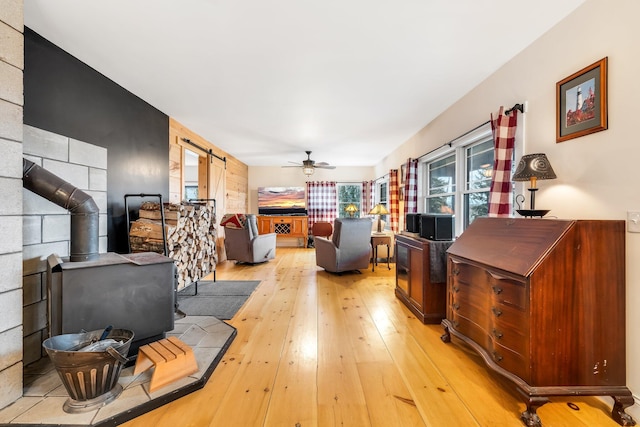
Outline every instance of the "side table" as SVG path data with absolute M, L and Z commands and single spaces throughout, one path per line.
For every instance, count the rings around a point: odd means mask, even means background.
M 376 264 L 377 266 L 378 252 L 378 245 L 385 245 L 387 248 L 387 266 L 390 271 L 390 264 L 389 262 L 390 254 L 391 236 L 384 234 L 379 234 L 375 233 L 371 235 L 371 244 L 373 249 L 372 270 L 373 273 Z

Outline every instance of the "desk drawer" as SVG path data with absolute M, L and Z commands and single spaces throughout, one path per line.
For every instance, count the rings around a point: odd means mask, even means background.
M 528 354 L 529 328 L 529 318 L 528 313 L 511 306 L 504 304 L 494 304 L 490 308 L 490 316 L 491 320 L 490 333 L 493 339 L 502 345 L 511 349 L 515 352 L 523 355 Z
M 489 349 L 489 354 L 497 365 L 521 378 L 526 382 L 530 382 L 530 363 L 528 357 L 514 352 L 508 348 L 504 347 L 497 343 L 493 343 Z
M 486 331 L 484 325 L 481 325 L 468 318 L 457 313 L 452 313 L 450 320 L 456 330 L 471 339 L 478 344 L 487 350 L 491 340 Z
M 503 304 L 517 307 L 522 310 L 528 310 L 528 298 L 529 296 L 528 287 L 526 282 L 503 276 L 498 273 L 489 271 L 489 284 L 494 301 Z

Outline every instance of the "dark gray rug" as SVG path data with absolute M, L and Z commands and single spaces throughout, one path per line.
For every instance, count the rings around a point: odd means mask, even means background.
M 200 281 L 197 285 L 197 294 L 195 295 L 195 284 L 191 284 L 186 288 L 178 292 L 178 308 L 187 315 L 196 316 L 213 316 L 221 320 L 230 320 L 245 302 L 261 281 L 226 281 L 218 280 L 216 281 Z

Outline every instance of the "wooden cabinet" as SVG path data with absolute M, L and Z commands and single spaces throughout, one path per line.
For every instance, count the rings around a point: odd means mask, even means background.
M 275 233 L 278 240 L 282 238 L 295 238 L 302 239 L 302 243 L 303 247 L 307 248 L 308 232 L 308 216 L 257 216 L 259 234 Z
M 257 217 L 258 229 L 258 233 L 261 234 L 266 234 L 273 233 L 273 222 L 272 217 L 266 216 L 259 216 Z
M 395 295 L 424 323 L 440 323 L 445 316 L 446 298 L 446 250 L 452 242 L 438 242 L 401 235 L 397 235 L 395 240 L 396 274 L 396 286 Z
M 526 400 L 527 408 L 520 418 L 528 426 L 542 425 L 536 410 L 552 396 L 607 395 L 614 398 L 612 417 L 622 425 L 635 425 L 634 420 L 623 411 L 635 401 L 626 385 L 625 329 L 625 221 L 582 221 L 541 219 L 477 218 L 448 250 L 447 305 L 443 341 L 449 342 L 452 335 L 462 340 L 480 354 L 489 367 L 514 383 Z

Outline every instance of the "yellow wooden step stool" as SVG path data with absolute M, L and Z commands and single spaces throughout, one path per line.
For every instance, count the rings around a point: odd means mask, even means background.
M 155 367 L 152 375 L 150 384 L 149 391 L 152 392 L 169 384 L 174 381 L 192 374 L 198 371 L 197 363 L 192 349 L 182 341 L 175 337 L 170 337 L 140 347 L 137 358 L 134 370 L 134 375 L 145 371 L 151 367 Z

